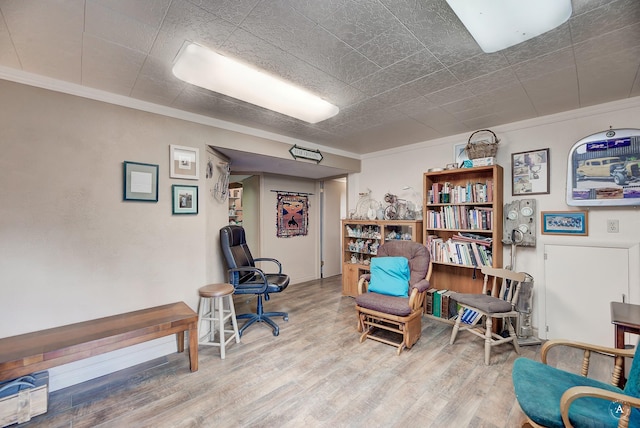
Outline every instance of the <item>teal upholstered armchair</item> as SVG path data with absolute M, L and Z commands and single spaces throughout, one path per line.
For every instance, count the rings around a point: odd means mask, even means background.
M 640 353 L 636 350 L 634 359 L 627 382 L 623 389 L 617 386 L 621 383 L 623 358 L 634 356 L 634 350 L 610 348 L 576 342 L 553 340 L 545 343 L 541 350 L 541 362 L 519 357 L 514 364 L 512 375 L 515 392 L 518 403 L 529 420 L 524 426 L 547 427 L 640 427 Z M 584 355 L 580 374 L 572 373 L 547 365 L 547 355 L 550 349 L 557 346 L 567 346 L 584 350 Z M 590 355 L 594 352 L 612 357 L 615 362 L 610 385 L 588 377 Z

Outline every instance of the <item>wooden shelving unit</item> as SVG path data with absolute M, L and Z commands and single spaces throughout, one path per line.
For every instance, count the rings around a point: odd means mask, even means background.
M 424 173 L 424 225 L 423 242 L 432 252 L 433 270 L 431 280 L 431 288 L 467 293 L 479 293 L 482 289 L 482 275 L 479 268 L 484 263 L 496 267 L 502 267 L 503 259 L 502 252 L 503 178 L 503 168 L 497 165 L 483 167 L 467 168 Z M 462 238 L 455 238 L 461 234 L 466 235 L 472 234 L 484 240 L 491 240 L 490 246 L 474 243 L 479 253 L 474 252 L 471 242 Z M 442 242 L 449 252 L 435 250 Z M 455 253 L 458 258 L 454 261 L 446 256 Z M 482 248 L 485 256 L 490 251 L 490 261 L 482 256 Z
M 342 220 L 342 234 L 343 238 L 342 245 L 343 259 L 342 282 L 342 294 L 353 297 L 357 296 L 357 287 L 360 275 L 369 272 L 369 262 L 377 253 L 377 248 L 385 242 L 391 240 L 409 240 L 417 242 L 422 242 L 423 225 L 422 221 L 416 220 Z

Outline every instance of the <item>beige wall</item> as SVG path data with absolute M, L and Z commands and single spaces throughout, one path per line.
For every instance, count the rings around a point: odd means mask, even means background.
M 0 80 L 0 263 L 0 338 L 183 300 L 193 308 L 197 308 L 197 289 L 207 283 L 223 281 L 226 277 L 219 250 L 219 229 L 228 222 L 227 202 L 221 203 L 213 198 L 211 191 L 220 172 L 216 169 L 214 179 L 206 179 L 204 171 L 208 158 L 216 165 L 220 159 L 206 150 L 211 141 L 244 141 L 241 134 L 92 100 Z M 52 390 L 167 353 L 175 351 L 175 340 L 167 338 L 51 370 Z M 292 283 L 315 278 L 317 267 L 313 253 L 315 234 L 303 239 L 275 239 L 275 194 L 267 191 L 264 228 L 263 248 L 281 260 L 292 276 Z M 159 165 L 159 202 L 122 202 L 124 160 Z M 200 148 L 201 177 L 198 181 L 169 179 L 169 144 Z M 171 188 L 173 184 L 199 185 L 199 215 L 172 215 Z M 314 192 L 314 182 L 289 183 L 285 178 L 265 179 L 269 188 Z M 246 137 L 256 147 L 264 140 L 254 137 Z M 310 219 L 318 221 L 315 211 Z

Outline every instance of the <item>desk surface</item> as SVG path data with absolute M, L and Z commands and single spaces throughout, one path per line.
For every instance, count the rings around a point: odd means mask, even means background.
M 614 325 L 628 327 L 638 329 L 640 330 L 640 305 L 631 304 L 619 302 L 611 302 L 611 321 Z

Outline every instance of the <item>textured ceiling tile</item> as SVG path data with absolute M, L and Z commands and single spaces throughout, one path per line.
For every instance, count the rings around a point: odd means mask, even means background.
M 445 110 L 438 107 L 433 108 L 415 112 L 409 116 L 435 129 L 439 129 L 439 126 L 443 124 L 450 124 L 459 122 L 455 116 Z
M 83 46 L 82 79 L 82 84 L 87 86 L 120 94 L 129 95 L 145 59 L 145 55 L 137 51 L 120 46 L 98 38 L 85 34 Z
M 571 45 L 571 39 L 572 35 L 568 24 L 566 23 L 558 27 L 537 37 L 508 48 L 502 51 L 510 64 L 516 64 L 520 62 L 530 60 L 544 54 L 565 48 Z
M 410 82 L 422 77 L 433 73 L 444 68 L 442 65 L 431 53 L 426 50 L 422 50 L 386 68 L 387 71 L 393 73 L 401 82 Z
M 315 22 L 319 22 L 335 12 L 345 5 L 352 4 L 355 0 L 324 0 L 320 1 L 316 0 L 287 0 L 287 4 L 309 19 Z
M 457 84 L 457 85 L 449 87 L 439 91 L 430 93 L 426 97 L 435 104 L 441 105 L 468 98 L 474 95 L 464 84 Z
M 151 50 L 151 55 L 164 60 L 171 65 L 186 40 L 197 43 L 214 50 L 220 46 L 229 36 L 236 27 L 212 14 L 197 7 L 185 0 L 173 0 Z
M 42 2 L 34 0 L 23 1 L 4 1 L 0 7 L 22 66 L 25 71 L 75 83 L 80 83 L 81 73 L 81 60 L 84 0 L 70 0 L 55 2 Z
M 461 81 L 466 81 L 501 69 L 509 66 L 509 64 L 501 52 L 489 54 L 482 54 L 448 67 L 451 72 Z
M 420 96 L 415 89 L 420 87 L 420 82 L 411 82 L 397 87 L 390 90 L 377 95 L 374 98 L 382 103 L 387 106 L 393 106 L 407 101 Z
M 169 66 L 165 62 L 149 56 L 141 69 L 131 93 L 132 97 L 164 105 L 170 105 L 183 90 L 187 84 L 174 76 Z
M 570 19 L 571 32 L 574 43 L 578 43 L 593 37 L 598 37 L 604 32 L 613 31 L 636 23 L 640 21 L 640 1 L 636 0 L 617 0 L 606 5 L 577 16 Z
M 441 108 L 447 111 L 452 114 L 456 115 L 455 114 L 470 110 L 480 109 L 484 108 L 487 101 L 485 97 L 479 96 L 472 96 L 454 102 L 441 105 Z
M 214 14 L 234 24 L 239 25 L 242 21 L 260 0 L 189 0 L 189 1 L 205 10 Z
M 247 32 L 239 28 L 229 38 L 221 48 L 224 52 L 248 64 L 299 86 L 341 107 L 357 103 L 365 97 L 363 93 L 332 76 L 323 72 L 316 67 Z
M 132 49 L 147 53 L 150 51 L 157 33 L 159 26 L 151 26 L 142 22 L 132 19 L 113 10 L 102 6 L 102 2 L 92 1 L 88 1 L 85 14 L 85 33 L 126 47 Z
M 437 107 L 437 105 L 425 97 L 420 96 L 410 100 L 394 106 L 394 110 L 395 109 L 409 116 L 413 116 L 414 114 L 428 110 Z
M 575 58 L 575 62 L 583 62 L 601 56 L 609 55 L 611 53 L 635 47 L 640 45 L 640 23 L 638 23 L 619 30 L 609 32 L 600 36 L 591 38 L 574 46 Z
M 560 111 L 561 107 L 579 108 L 580 102 L 577 73 L 574 65 L 567 68 L 550 73 L 546 73 L 539 76 L 522 82 L 529 98 L 533 104 L 538 114 L 542 115 Z
M 376 1 L 371 1 L 367 2 L 355 2 L 344 5 L 332 14 L 319 21 L 320 25 L 352 47 L 356 48 L 366 43 L 381 34 L 387 31 L 400 31 L 402 27 L 392 14 L 380 3 Z
M 596 8 L 612 2 L 617 0 L 572 0 L 572 15 L 576 16 L 589 11 Z
M 537 78 L 541 75 L 545 74 L 569 67 L 573 67 L 575 65 L 573 48 L 565 48 L 546 55 L 543 55 L 531 60 L 520 63 L 511 67 L 520 81 Z
M 386 31 L 363 45 L 357 48 L 360 53 L 379 66 L 384 68 L 405 58 L 411 55 L 422 48 L 422 44 L 409 32 L 402 26 L 400 30 Z
M 0 12 L 0 65 L 13 68 L 20 69 L 21 67 L 17 54 L 15 50 L 9 33 L 4 20 Z
M 460 83 L 450 71 L 446 69 L 443 69 L 412 82 L 416 88 L 416 93 L 419 95 L 428 95 L 456 85 Z
M 504 86 L 513 84 L 519 82 L 511 68 L 506 68 L 496 72 L 473 79 L 464 83 L 473 93 L 480 94 L 492 91 Z
M 381 0 L 389 10 L 397 16 L 406 26 L 445 66 L 454 64 L 474 56 L 482 52 L 478 45 L 464 27 L 455 14 L 444 0 L 421 1 L 409 0 Z
M 395 135 L 400 132 L 406 135 L 407 144 L 417 143 L 441 136 L 438 132 L 410 118 L 403 119 L 381 125 L 377 124 L 365 130 L 348 135 L 348 141 L 363 152 L 378 151 L 393 148 L 394 144 Z
M 628 97 L 633 87 L 640 64 L 640 46 L 589 61 L 577 63 L 578 79 L 580 87 L 580 99 L 581 107 Z M 601 78 L 606 73 L 607 79 Z
M 378 70 L 377 72 L 357 81 L 352 83 L 351 85 L 366 94 L 372 96 L 379 94 L 394 88 L 403 84 L 403 82 L 398 78 L 396 74 L 388 69 Z
M 170 4 L 172 0 L 137 0 L 133 1 L 129 0 L 86 0 L 87 9 L 96 5 L 109 9 L 115 12 L 119 15 L 128 19 L 132 19 L 151 27 L 155 28 L 159 28 Z
M 370 61 L 357 51 L 352 50 L 341 57 L 324 64 L 321 69 L 341 80 L 347 83 L 352 83 L 374 73 L 381 69 L 377 65 Z
M 328 70 L 329 64 L 336 61 L 353 51 L 353 49 L 330 33 L 317 25 L 286 4 L 285 0 L 277 0 L 268 2 L 262 2 L 255 7 L 240 26 L 260 38 L 265 40 L 281 48 L 323 70 Z

